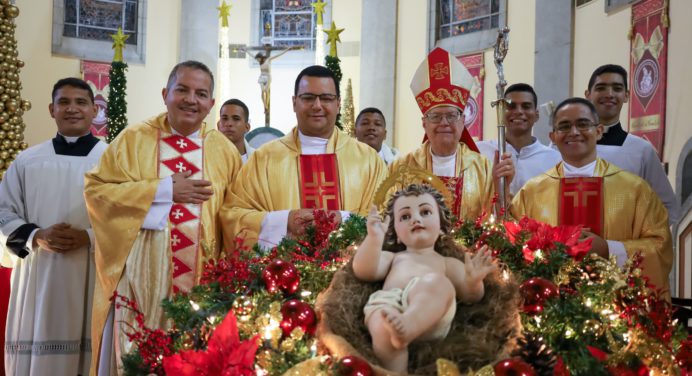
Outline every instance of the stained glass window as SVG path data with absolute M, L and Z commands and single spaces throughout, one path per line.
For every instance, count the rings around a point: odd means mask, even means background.
M 111 41 L 110 35 L 116 33 L 119 28 L 123 28 L 123 33 L 131 36 L 124 43 L 132 45 L 137 45 L 137 23 L 139 0 L 65 0 L 63 36 L 82 39 L 88 39 L 102 41 Z
M 274 46 L 301 46 L 306 49 L 314 49 L 315 33 L 314 29 L 315 21 L 311 0 L 262 0 L 260 8 L 260 27 L 259 34 L 262 39 L 262 43 L 268 43 Z
M 500 4 L 500 0 L 439 0 L 439 13 L 440 19 L 439 34 L 439 38 L 445 38 L 472 33 L 478 31 L 497 28 L 499 23 Z

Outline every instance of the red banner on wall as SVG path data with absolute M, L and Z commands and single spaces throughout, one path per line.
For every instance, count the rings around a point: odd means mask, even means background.
M 110 64 L 90 61 L 81 61 L 81 70 L 83 78 L 91 87 L 94 93 L 95 99 L 95 103 L 99 109 L 97 115 L 92 122 L 91 131 L 94 136 L 104 139 L 107 135 L 107 118 L 106 114 L 109 87 L 108 86 L 110 81 L 109 76 Z
M 661 159 L 662 158 L 665 128 L 668 32 L 668 11 L 667 0 L 644 0 L 632 6 L 632 32 L 630 74 L 630 88 L 631 98 L 629 108 L 629 132 L 644 138 L 651 142 Z
M 484 65 L 483 52 L 478 54 L 458 56 L 459 61 L 463 64 L 474 78 L 474 84 L 470 91 L 470 94 L 464 112 L 464 124 L 473 138 L 477 141 L 483 139 L 483 99 L 484 73 Z

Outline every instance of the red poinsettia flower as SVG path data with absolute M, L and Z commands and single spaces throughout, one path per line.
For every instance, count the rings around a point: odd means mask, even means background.
M 259 345 L 259 336 L 255 336 L 249 340 L 240 342 L 236 318 L 231 310 L 212 333 L 206 350 L 202 351 L 187 350 L 163 359 L 163 367 L 168 376 L 230 376 L 234 375 L 247 376 L 254 375 L 254 361 L 256 352 Z
M 526 217 L 524 217 L 518 222 L 503 222 L 509 241 L 516 245 L 518 240 L 520 240 L 523 234 L 531 235 L 522 250 L 524 258 L 528 263 L 533 262 L 537 250 L 549 251 L 554 249 L 556 241 L 567 246 L 566 253 L 573 258 L 579 261 L 584 257 L 591 248 L 591 239 L 580 241 L 582 226 L 559 226 L 555 227 Z

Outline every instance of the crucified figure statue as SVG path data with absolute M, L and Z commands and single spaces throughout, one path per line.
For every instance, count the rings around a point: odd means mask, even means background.
M 303 47 L 298 47 L 294 46 L 290 47 L 274 47 L 269 44 L 264 44 L 263 46 L 255 47 L 248 47 L 247 50 L 254 50 L 259 51 L 253 56 L 260 66 L 260 75 L 258 81 L 260 85 L 265 117 L 265 126 L 270 127 L 270 96 L 271 74 L 271 62 L 291 50 L 301 49 Z M 280 51 L 278 54 L 272 55 L 272 51 Z

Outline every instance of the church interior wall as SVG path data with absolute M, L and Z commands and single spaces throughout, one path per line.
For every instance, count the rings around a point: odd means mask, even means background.
M 294 90 L 295 78 L 304 67 L 314 64 L 314 54 L 303 51 L 290 51 L 273 61 L 271 67 L 272 84 L 271 89 L 271 126 L 287 134 L 296 124 L 291 101 Z M 338 54 L 341 61 L 341 68 L 343 75 L 341 86 L 343 100 L 348 79 L 352 79 L 354 102 L 358 105 L 359 82 L 360 62 L 357 49 L 360 38 L 360 29 L 361 7 L 359 2 L 344 0 L 333 0 L 331 18 L 325 17 L 325 31 L 332 23 L 327 24 L 327 19 L 334 19 L 337 27 L 345 29 L 340 35 L 341 42 L 338 46 Z M 228 81 L 230 97 L 239 98 L 249 106 L 252 130 L 265 124 L 260 87 L 257 80 L 260 74 L 259 67 L 249 54 L 244 58 L 231 59 Z M 234 2 L 229 19 L 230 31 L 229 43 L 234 44 L 256 45 L 252 29 L 255 25 L 252 21 L 255 14 L 250 1 Z M 217 103 L 214 113 L 209 116 L 216 123 L 220 106 L 227 98 L 217 98 Z M 329 46 L 325 45 L 325 53 L 329 53 Z M 325 64 L 322 59 L 319 64 Z
M 395 85 L 394 146 L 399 149 L 402 154 L 412 151 L 419 146 L 424 134 L 421 121 L 421 113 L 410 88 L 410 81 L 423 58 L 428 54 L 428 38 L 427 34 L 428 26 L 426 21 L 428 13 L 428 0 L 407 0 L 398 2 L 396 64 Z
M 519 82 L 533 84 L 534 78 L 535 24 L 535 0 L 526 0 L 520 2 L 508 1 L 507 23 L 510 29 L 509 38 L 509 50 L 504 61 L 504 67 L 505 79 L 509 85 Z M 498 80 L 497 70 L 494 64 L 494 52 L 492 48 L 484 51 L 485 72 L 484 95 L 483 139 L 497 139 L 497 120 L 496 109 L 491 106 L 491 102 L 497 99 L 496 88 Z M 539 102 L 542 100 L 539 92 Z
M 55 135 L 56 127 L 48 111 L 53 83 L 59 79 L 68 76 L 81 77 L 79 58 L 51 55 L 52 11 L 52 0 L 17 0 L 16 4 L 21 11 L 17 22 L 16 36 L 20 59 L 27 63 L 21 72 L 22 97 L 31 101 L 33 108 L 22 116 L 26 124 L 25 137 L 30 146 L 51 138 Z M 178 60 L 180 0 L 167 0 L 165 1 L 147 1 L 146 61 L 144 65 L 131 63 L 127 72 L 128 88 L 127 98 L 128 106 L 128 119 L 131 123 L 143 120 L 165 110 L 160 91 L 164 87 L 169 71 Z

